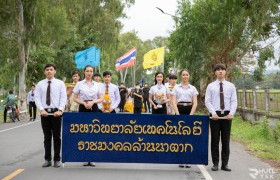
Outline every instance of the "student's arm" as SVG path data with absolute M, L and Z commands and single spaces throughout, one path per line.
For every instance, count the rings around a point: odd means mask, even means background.
M 195 113 L 197 106 L 197 95 L 194 95 L 192 99 L 192 108 L 190 114 L 191 115 L 193 115 Z
M 173 94 L 171 100 L 172 98 L 172 107 L 176 115 L 180 115 L 179 111 L 178 110 L 177 103 L 177 99 L 176 94 Z

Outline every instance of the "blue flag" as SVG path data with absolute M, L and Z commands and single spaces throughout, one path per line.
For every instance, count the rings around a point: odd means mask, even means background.
M 77 66 L 77 68 L 83 68 L 87 65 L 98 66 L 100 65 L 100 49 L 95 46 L 92 47 L 83 51 L 80 51 L 75 54 L 75 62 Z

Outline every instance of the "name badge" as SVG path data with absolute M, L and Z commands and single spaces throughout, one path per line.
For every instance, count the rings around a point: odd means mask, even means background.
M 159 104 L 158 103 L 157 108 L 162 108 L 162 106 L 163 105 Z

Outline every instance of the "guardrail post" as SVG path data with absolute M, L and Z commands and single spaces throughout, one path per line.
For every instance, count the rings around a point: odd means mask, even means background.
M 254 123 L 257 119 L 256 120 L 257 107 L 257 102 L 256 89 L 254 88 L 252 89 L 253 99 L 253 111 Z
M 270 88 L 266 87 L 265 92 L 265 111 L 267 115 L 269 112 L 269 100 L 270 102 L 269 93 L 269 89 Z

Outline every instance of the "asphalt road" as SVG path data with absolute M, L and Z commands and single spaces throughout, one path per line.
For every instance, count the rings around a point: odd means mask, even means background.
M 199 165 L 201 166 L 194 165 L 189 169 L 183 168 L 185 169 L 180 168 L 176 165 L 162 164 L 144 164 L 112 163 L 97 163 L 96 167 L 83 167 L 81 163 L 65 163 L 64 168 L 55 168 L 51 167 L 47 168 L 42 168 L 41 166 L 44 161 L 43 135 L 40 120 L 36 120 L 35 122 L 23 121 L 11 123 L 0 124 L 0 178 L 6 179 L 25 180 L 30 180 L 37 179 L 43 180 L 82 179 L 84 180 L 89 179 L 102 180 L 110 179 L 119 180 L 129 179 L 136 180 L 141 179 L 150 180 L 175 180 L 179 179 L 190 180 L 202 180 L 200 179 L 215 180 L 239 180 L 262 179 L 280 179 L 280 176 L 277 177 L 277 171 L 267 164 L 247 153 L 243 145 L 236 142 L 231 142 L 231 154 L 229 164 L 230 168 L 232 168 L 232 172 L 219 171 L 215 172 L 211 172 L 211 157 L 209 154 L 209 165 L 207 166 Z

